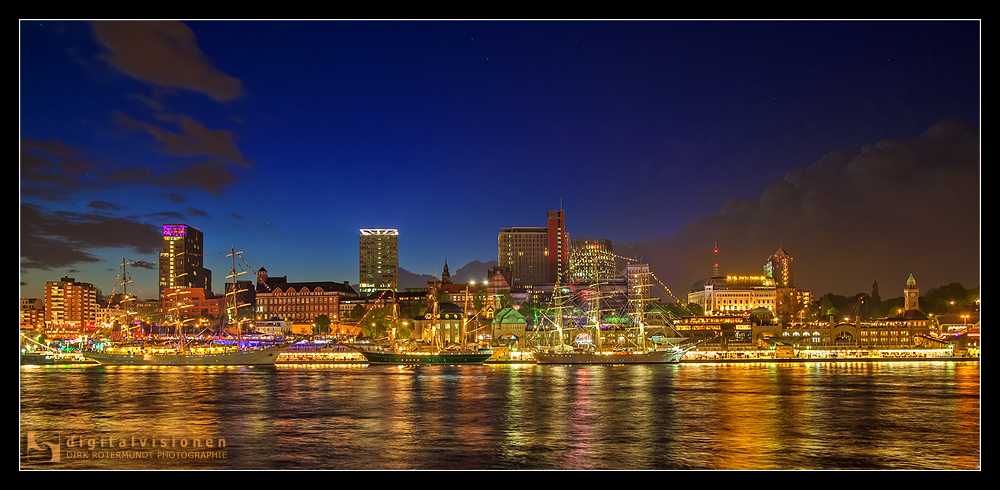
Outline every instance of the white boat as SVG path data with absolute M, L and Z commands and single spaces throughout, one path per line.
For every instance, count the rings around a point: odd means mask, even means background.
M 230 345 L 217 345 L 213 343 L 199 346 L 188 345 L 185 341 L 182 329 L 179 343 L 170 345 L 153 345 L 124 341 L 120 342 L 98 343 L 96 348 L 80 352 L 84 357 L 104 365 L 127 365 L 170 366 L 178 365 L 195 366 L 262 365 L 274 365 L 279 355 L 291 346 L 287 344 L 251 346 L 241 338 L 241 328 L 237 325 L 235 342 Z M 233 270 L 229 278 L 233 278 L 233 286 L 227 294 L 227 311 L 232 311 L 227 315 L 233 319 L 237 307 L 236 294 L 241 292 L 236 286 L 236 276 L 246 272 L 236 273 L 235 258 L 237 254 L 234 249 L 228 257 L 233 257 Z
M 604 353 L 569 351 L 565 352 L 551 351 L 537 351 L 532 354 L 539 364 L 645 364 L 678 363 L 687 351 L 678 347 L 668 350 L 613 352 Z
M 558 331 L 559 345 L 549 348 L 537 348 L 533 354 L 536 362 L 542 364 L 650 364 L 679 363 L 684 354 L 693 347 L 681 347 L 670 344 L 665 348 L 648 349 L 646 345 L 645 332 L 646 321 L 645 317 L 646 305 L 649 301 L 649 294 L 641 288 L 648 287 L 648 280 L 639 281 L 638 290 L 630 301 L 632 321 L 638 326 L 638 345 L 628 349 L 619 348 L 609 350 L 602 347 L 600 296 L 600 283 L 594 284 L 595 292 L 592 298 L 588 322 L 593 330 L 592 344 L 590 335 L 585 334 L 578 336 L 587 339 L 583 348 L 573 348 L 562 343 L 563 333 L 561 306 L 557 307 L 557 315 L 553 321 Z M 561 303 L 561 290 L 557 285 L 557 303 Z
M 83 352 L 84 357 L 95 361 L 103 365 L 130 365 L 173 366 L 177 365 L 196 366 L 255 365 L 274 365 L 280 354 L 289 348 L 286 344 L 272 347 L 253 349 L 243 349 L 233 348 L 229 350 L 201 352 L 176 349 L 167 350 L 149 348 L 144 350 L 133 347 L 132 352 L 102 351 L 91 351 Z

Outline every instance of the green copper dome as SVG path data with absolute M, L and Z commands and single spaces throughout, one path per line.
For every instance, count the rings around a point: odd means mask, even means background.
M 508 307 L 503 309 L 495 315 L 492 324 L 526 323 L 525 317 L 512 307 Z

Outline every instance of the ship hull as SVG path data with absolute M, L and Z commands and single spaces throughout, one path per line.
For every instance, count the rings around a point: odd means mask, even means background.
M 603 354 L 580 352 L 536 352 L 533 354 L 538 364 L 653 364 L 678 363 L 685 352 L 678 350 L 661 350 L 657 351 L 626 353 Z
M 98 352 L 88 352 L 82 353 L 85 357 L 104 365 L 193 366 L 261 365 L 274 365 L 280 353 L 286 350 L 289 346 L 278 346 L 256 350 L 233 351 L 213 354 L 190 354 L 176 353 L 154 354 L 117 354 Z
M 482 364 L 492 356 L 492 352 L 442 352 L 435 354 L 424 354 L 372 351 L 362 351 L 369 364 L 419 365 L 450 364 Z

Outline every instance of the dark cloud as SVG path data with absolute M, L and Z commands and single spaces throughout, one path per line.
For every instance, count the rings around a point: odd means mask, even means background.
M 166 211 L 167 212 L 160 212 L 151 214 L 149 218 L 154 218 L 155 221 L 164 222 L 178 222 L 183 221 L 184 217 L 183 213 Z
M 236 180 L 235 176 L 221 163 L 212 161 L 195 164 L 184 170 L 172 175 L 166 176 L 160 181 L 162 185 L 181 188 L 194 187 L 202 190 L 217 197 L 221 197 L 223 189 L 230 187 Z
M 161 99 L 156 99 L 143 96 L 135 94 L 129 95 L 129 97 L 137 100 L 143 103 L 147 107 L 152 110 L 158 112 L 164 112 L 166 109 Z
M 232 133 L 225 130 L 212 130 L 186 116 L 161 114 L 155 117 L 159 120 L 174 124 L 181 129 L 181 133 L 170 132 L 156 125 L 136 120 L 119 111 L 115 111 L 114 116 L 116 121 L 125 127 L 145 130 L 157 140 L 160 145 L 158 149 L 168 156 L 190 157 L 195 156 L 208 156 L 217 158 L 229 163 L 235 163 L 249 168 L 252 164 L 235 145 Z
M 20 160 L 20 186 L 22 196 L 31 197 L 48 201 L 62 201 L 74 192 L 85 189 L 102 189 L 107 186 L 100 181 L 105 169 L 100 163 L 81 160 L 84 152 L 58 141 L 43 142 L 22 140 Z
M 145 130 L 159 142 L 158 150 L 167 156 L 188 157 L 209 157 L 210 160 L 193 163 L 177 164 L 181 170 L 156 174 L 145 168 L 117 171 L 113 177 L 119 182 L 147 183 L 161 187 L 186 188 L 197 188 L 215 196 L 221 196 L 224 189 L 232 186 L 237 179 L 227 165 L 235 164 L 247 167 L 252 166 L 253 162 L 245 158 L 243 154 L 234 144 L 232 134 L 224 130 L 211 130 L 185 116 L 158 115 L 157 119 L 174 123 L 181 128 L 182 133 L 171 133 L 155 125 L 136 120 L 116 110 L 115 119 L 125 127 Z
M 683 288 L 673 294 L 684 300 L 692 283 L 711 275 L 713 244 L 719 243 L 721 273 L 760 274 L 765 260 L 781 246 L 795 259 L 795 285 L 819 294 L 869 292 L 871 283 L 877 279 L 884 289 L 904 282 L 911 271 L 922 284 L 931 287 L 958 281 L 969 287 L 978 285 L 980 265 L 979 135 L 957 120 L 944 120 L 911 141 L 888 140 L 864 146 L 860 151 L 840 151 L 828 155 L 809 167 L 790 170 L 784 179 L 763 192 L 758 202 L 732 201 L 725 204 L 720 214 L 696 219 L 677 234 L 627 246 L 614 245 L 616 252 L 643 258 L 663 282 Z
M 116 204 L 105 201 L 91 201 L 87 206 L 93 209 L 103 211 L 118 211 L 122 208 Z
M 130 248 L 140 254 L 153 254 L 158 252 L 162 239 L 160 229 L 156 226 L 127 219 L 60 211 L 48 213 L 33 205 L 20 203 L 21 268 L 48 270 L 65 267 L 79 263 L 97 262 L 101 260 L 90 253 L 91 249 L 114 247 Z
M 79 158 L 79 154 L 77 150 L 70 146 L 58 141 L 41 142 L 39 141 L 21 140 L 22 155 L 30 152 L 33 150 L 63 159 L 69 160 Z
M 233 185 L 237 179 L 226 164 L 251 165 L 233 145 L 229 134 L 225 131 L 218 147 L 208 144 L 201 147 L 206 151 L 219 150 L 219 154 L 204 153 L 199 155 L 214 158 L 207 161 L 191 163 L 177 163 L 178 170 L 157 173 L 151 167 L 137 167 L 125 168 L 91 160 L 61 160 L 62 157 L 78 157 L 84 153 L 58 142 L 43 143 L 28 141 L 22 141 L 20 184 L 22 196 L 49 201 L 62 201 L 82 190 L 96 190 L 103 191 L 112 187 L 150 185 L 159 187 L 184 189 L 195 188 L 215 196 L 221 196 L 224 189 Z M 175 192 L 162 196 L 174 202 L 184 202 L 187 198 Z M 219 134 L 206 129 L 205 135 Z M 126 116 L 122 115 L 124 119 L 142 125 Z M 187 148 L 193 153 L 197 144 Z
M 93 23 L 93 30 L 98 40 L 107 50 L 104 59 L 117 69 L 138 80 L 164 87 L 185 89 L 204 93 L 217 101 L 228 101 L 240 96 L 243 89 L 240 81 L 215 69 L 197 45 L 194 34 L 184 23 L 171 21 L 104 21 Z
M 231 213 L 231 217 L 241 220 L 245 219 L 245 217 L 241 215 L 235 213 Z
M 132 261 L 131 264 L 134 267 L 150 270 L 156 270 L 158 267 L 158 264 L 144 261 Z
M 165 199 L 172 202 L 179 203 L 183 203 L 187 201 L 187 197 L 181 194 L 173 193 L 163 193 L 161 194 L 157 194 L 157 196 Z
M 188 207 L 187 209 L 187 213 L 189 216 L 210 217 L 208 218 L 212 217 L 206 212 L 202 210 L 190 207 Z
M 147 167 L 134 167 L 130 168 L 120 168 L 110 172 L 108 178 L 115 183 L 129 185 L 151 185 L 155 179 L 152 168 Z

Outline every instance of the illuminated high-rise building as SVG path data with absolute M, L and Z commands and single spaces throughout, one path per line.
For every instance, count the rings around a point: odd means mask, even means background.
M 565 225 L 565 216 L 562 210 L 549 210 L 546 227 L 520 227 L 502 228 L 498 238 L 498 265 L 510 269 L 512 280 L 511 287 L 516 291 L 535 284 L 553 283 L 559 280 L 566 280 L 562 276 L 569 268 L 570 240 Z
M 631 263 L 626 266 L 626 276 L 628 288 L 628 298 L 640 304 L 645 308 L 646 304 L 653 299 L 651 284 L 651 274 L 649 270 L 649 265 L 644 263 Z
M 163 302 L 165 291 L 169 288 L 198 288 L 205 289 L 207 293 L 211 293 L 212 282 L 211 271 L 204 267 L 203 233 L 196 228 L 183 224 L 164 224 L 162 228 L 163 232 L 163 239 L 161 251 L 159 257 L 159 300 Z
M 784 251 L 780 245 L 778 250 L 768 258 L 763 268 L 765 276 L 773 281 L 775 289 L 775 303 L 774 314 L 783 322 L 793 320 L 802 310 L 804 305 L 803 301 L 808 301 L 809 293 L 799 291 L 795 288 L 793 270 L 793 258 Z
M 547 257 L 548 273 L 547 282 L 553 283 L 563 281 L 563 273 L 569 270 L 569 262 L 570 246 L 569 235 L 566 229 L 565 218 L 565 210 L 549 210 L 547 213 L 547 241 L 548 253 Z
M 793 265 L 793 259 L 784 250 L 782 246 L 777 251 L 768 258 L 764 266 L 765 276 L 773 280 L 776 288 L 794 288 Z
M 369 295 L 377 291 L 389 290 L 394 292 L 398 291 L 398 229 L 360 229 L 359 261 L 359 287 L 361 295 Z
M 47 330 L 69 330 L 76 331 L 86 328 L 93 328 L 98 313 L 97 294 L 97 289 L 93 284 L 77 282 L 74 278 L 64 277 L 58 281 L 50 281 L 45 284 L 44 323 Z
M 619 275 L 616 270 L 611 241 L 606 239 L 582 238 L 575 238 L 570 241 L 570 269 L 569 280 L 573 282 L 593 282 L 613 278 Z

